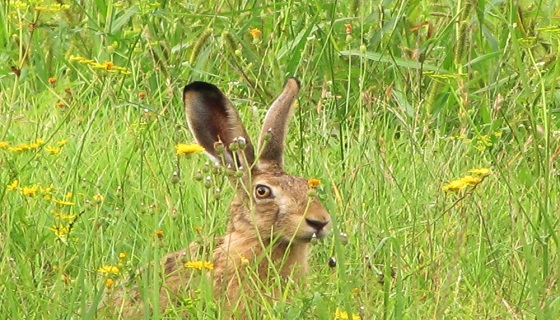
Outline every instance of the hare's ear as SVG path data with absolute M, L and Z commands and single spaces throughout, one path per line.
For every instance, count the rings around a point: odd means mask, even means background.
M 184 88 L 183 98 L 184 102 L 187 121 L 190 129 L 198 143 L 203 146 L 210 157 L 223 164 L 232 168 L 236 168 L 240 166 L 247 168 L 254 163 L 254 149 L 244 126 L 237 112 L 231 103 L 217 87 L 211 84 L 203 82 L 193 82 Z M 242 151 L 237 151 L 235 158 L 233 153 L 229 148 L 234 139 L 244 138 L 246 145 L 244 151 L 246 156 L 243 157 Z M 216 149 L 216 142 L 221 142 L 226 149 L 220 155 Z
M 300 87 L 299 81 L 295 78 L 289 78 L 286 83 L 283 91 L 273 104 L 272 104 L 265 117 L 261 133 L 259 139 L 258 149 L 261 153 L 258 159 L 258 167 L 265 170 L 275 168 L 278 170 L 283 170 L 283 159 L 284 141 L 287 134 L 289 121 L 293 113 L 292 107 Z

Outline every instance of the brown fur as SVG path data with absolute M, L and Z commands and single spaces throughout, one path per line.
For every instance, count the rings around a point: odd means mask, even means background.
M 234 308 L 243 317 L 244 300 L 253 295 L 256 287 L 260 292 L 272 286 L 276 279 L 299 279 L 308 271 L 309 242 L 314 236 L 321 238 L 327 234 L 330 221 L 329 214 L 315 197 L 308 196 L 308 180 L 287 174 L 283 170 L 283 147 L 292 105 L 299 88 L 297 80 L 289 79 L 281 96 L 276 100 L 267 114 L 259 139 L 259 152 L 254 151 L 251 143 L 247 143 L 245 158 L 238 150 L 236 155 L 228 149 L 222 158 L 214 148 L 215 142 L 220 141 L 228 147 L 238 133 L 249 142 L 245 129 L 231 104 L 216 87 L 205 83 L 195 83 L 186 87 L 184 96 L 187 117 L 189 125 L 199 144 L 205 147 L 210 157 L 233 169 L 251 169 L 239 179 L 233 179 L 237 192 L 230 206 L 228 229 L 223 237 L 218 238 L 212 252 L 213 271 L 207 273 L 207 279 L 213 283 L 214 298 L 223 301 L 223 306 L 233 312 Z M 201 260 L 201 248 L 193 243 L 187 249 L 166 255 L 162 260 L 163 284 L 160 290 L 159 307 L 162 311 L 188 297 L 193 281 L 202 281 L 192 270 L 185 268 L 184 263 L 189 260 Z M 144 308 L 140 293 L 134 288 L 127 297 L 122 290 L 118 290 L 109 301 L 112 308 L 128 318 L 140 317 L 152 308 Z M 271 191 L 267 196 L 258 195 L 256 190 L 260 187 Z M 271 300 L 278 298 L 279 292 L 267 292 Z M 266 155 L 265 159 L 251 159 L 256 154 Z M 251 163 L 236 162 L 235 158 L 248 159 Z M 273 134 L 267 140 L 265 134 Z M 226 128 L 223 123 L 230 123 Z

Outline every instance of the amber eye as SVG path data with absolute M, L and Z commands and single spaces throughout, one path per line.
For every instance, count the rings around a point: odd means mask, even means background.
M 263 185 L 257 185 L 255 188 L 255 196 L 260 199 L 271 197 L 272 193 L 271 189 L 267 186 Z

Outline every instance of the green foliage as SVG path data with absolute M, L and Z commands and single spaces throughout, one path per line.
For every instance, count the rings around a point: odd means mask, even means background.
M 119 266 L 119 273 L 108 277 L 118 283 L 168 252 L 186 247 L 191 241 L 206 241 L 225 232 L 227 207 L 233 193 L 224 181 L 216 178 L 209 189 L 195 179 L 206 160 L 202 156 L 176 157 L 174 146 L 192 140 L 185 124 L 181 98 L 182 86 L 196 79 L 215 83 L 232 99 L 254 136 L 268 104 L 278 95 L 286 78 L 296 75 L 302 82 L 299 104 L 290 132 L 286 160 L 289 172 L 322 179 L 321 199 L 335 220 L 330 238 L 314 246 L 308 284 L 284 301 L 247 313 L 255 317 L 320 319 L 351 318 L 351 313 L 366 318 L 522 318 L 555 319 L 560 317 L 559 168 L 559 27 L 560 8 L 555 1 L 367 1 L 148 1 L 4 1 L 0 6 L 0 297 L 0 318 L 93 318 L 108 276 L 98 271 L 105 265 Z M 223 315 L 206 290 L 183 306 L 199 318 Z M 457 191 L 441 188 L 481 166 L 493 169 L 489 175 Z M 146 289 L 153 287 L 156 271 L 142 280 Z M 329 258 L 336 257 L 336 267 L 329 266 Z M 153 289 L 148 298 L 158 299 Z

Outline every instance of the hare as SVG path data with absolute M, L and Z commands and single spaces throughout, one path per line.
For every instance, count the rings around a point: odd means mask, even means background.
M 327 234 L 331 223 L 330 215 L 309 189 L 308 180 L 285 173 L 283 169 L 284 142 L 295 99 L 300 87 L 298 79 L 290 78 L 286 83 L 283 91 L 266 113 L 256 150 L 239 116 L 232 104 L 216 86 L 203 82 L 193 82 L 184 88 L 183 98 L 188 125 L 196 140 L 203 147 L 210 158 L 234 172 L 231 181 L 237 191 L 230 205 L 227 233 L 217 240 L 212 252 L 213 272 L 209 272 L 215 298 L 223 298 L 228 309 L 235 310 L 242 318 L 244 303 L 239 298 L 242 290 L 244 296 L 253 289 L 248 287 L 257 282 L 266 287 L 277 276 L 288 279 L 300 278 L 307 272 L 310 241 L 314 238 L 322 238 Z M 160 291 L 160 308 L 164 309 L 172 303 L 177 303 L 188 290 L 193 271 L 185 269 L 185 261 L 201 255 L 196 244 L 191 244 L 189 249 L 171 253 L 162 259 L 164 284 Z M 146 308 L 129 308 L 136 302 L 113 299 L 114 308 L 119 309 L 128 317 L 141 314 Z M 137 293 L 131 300 L 140 300 Z

